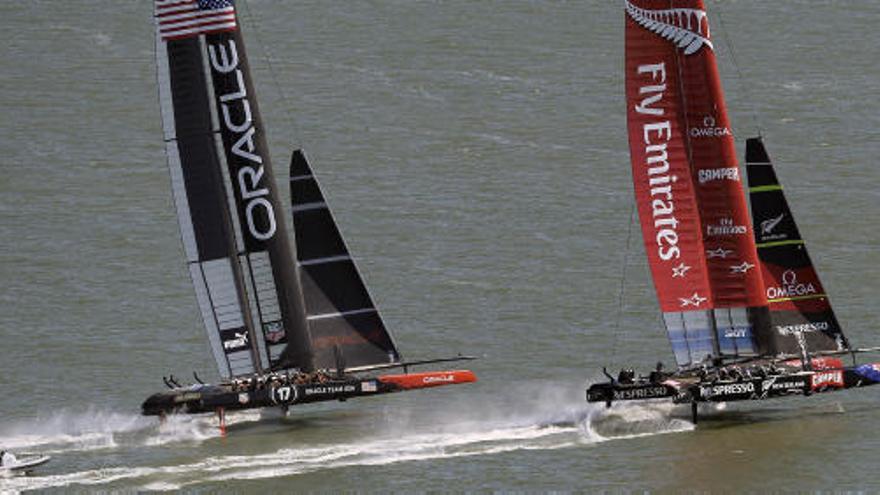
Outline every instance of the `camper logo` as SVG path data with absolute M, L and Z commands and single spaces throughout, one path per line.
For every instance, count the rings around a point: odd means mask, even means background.
M 722 180 L 736 181 L 740 181 L 739 169 L 735 167 L 726 167 L 722 168 L 718 168 L 700 169 L 698 172 L 698 180 L 701 185 L 711 182 Z
M 815 372 L 811 377 L 811 389 L 816 390 L 832 388 L 844 388 L 844 383 L 843 372 L 840 370 L 832 370 L 830 371 L 823 371 Z
M 690 55 L 696 53 L 705 45 L 712 51 L 713 45 L 710 39 L 709 26 L 706 12 L 702 10 L 685 8 L 677 8 L 654 10 L 641 8 L 626 0 L 625 9 L 630 18 L 646 29 L 671 42 L 683 51 L 684 55 Z

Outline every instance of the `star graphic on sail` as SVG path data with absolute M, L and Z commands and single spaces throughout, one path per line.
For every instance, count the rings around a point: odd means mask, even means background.
M 683 278 L 687 272 L 691 267 L 682 262 L 677 266 L 672 268 L 672 277 L 675 278 L 679 277 Z
M 726 258 L 728 255 L 733 254 L 733 250 L 727 250 L 721 247 L 714 250 L 708 250 L 706 251 L 708 258 Z
M 684 307 L 691 306 L 698 307 L 709 299 L 700 296 L 696 291 L 690 298 L 679 298 L 681 302 L 681 306 Z
M 755 267 L 755 265 L 751 264 L 746 261 L 745 260 L 742 264 L 738 265 L 731 265 L 730 268 L 732 274 L 736 274 L 740 273 L 745 274 L 751 269 Z

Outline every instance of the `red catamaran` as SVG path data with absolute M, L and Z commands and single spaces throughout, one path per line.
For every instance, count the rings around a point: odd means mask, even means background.
M 472 371 L 459 370 L 407 373 L 410 366 L 470 359 L 465 357 L 404 362 L 355 265 L 317 181 L 302 151 L 294 151 L 290 167 L 293 236 L 289 236 L 272 170 L 235 6 L 231 0 L 155 0 L 158 81 L 167 159 L 186 258 L 209 341 L 222 381 L 216 385 L 198 382 L 184 387 L 172 377 L 164 379 L 170 390 L 152 395 L 142 405 L 143 414 L 219 412 L 222 422 L 224 410 L 301 404 L 477 381 Z M 403 368 L 404 374 L 376 374 L 391 368 Z
M 670 374 L 658 369 L 645 378 L 627 370 L 587 389 L 587 399 L 592 402 L 669 398 L 692 405 L 695 422 L 697 402 L 759 399 L 864 386 L 880 382 L 880 364 L 844 366 L 838 355 L 872 350 L 852 348 L 844 336 L 806 250 L 760 138 L 747 140 L 746 163 L 752 214 L 750 218 L 721 85 L 706 11 L 702 0 L 625 0 L 626 34 L 626 98 L 633 181 L 645 247 L 663 319 L 678 368 Z

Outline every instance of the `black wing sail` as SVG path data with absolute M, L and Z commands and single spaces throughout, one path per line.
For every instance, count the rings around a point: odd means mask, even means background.
M 234 5 L 230 0 L 197 1 L 155 0 L 158 80 L 168 162 L 174 197 L 186 255 L 206 330 L 221 375 L 225 378 L 260 372 L 270 367 L 313 368 L 300 284 L 296 269 L 290 262 L 293 256 L 279 200 Z
M 341 359 L 342 367 L 350 370 L 377 364 L 399 362 L 399 354 L 346 246 L 318 183 L 302 151 L 297 149 L 292 156 L 290 172 L 293 223 L 298 246 L 297 259 L 301 274 L 308 324 L 317 368 L 336 369 Z
M 802 349 L 808 352 L 845 350 L 849 348 L 824 289 L 814 268 L 776 175 L 769 157 L 760 138 L 749 138 L 746 147 L 746 165 L 754 231 L 769 305 L 771 322 L 764 340 L 769 344 L 770 352 L 776 354 L 800 354 Z

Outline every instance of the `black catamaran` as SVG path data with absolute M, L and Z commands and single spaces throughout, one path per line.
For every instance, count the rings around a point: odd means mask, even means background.
M 143 414 L 218 412 L 222 416 L 225 410 L 296 404 L 347 398 L 476 381 L 474 373 L 464 370 L 408 373 L 409 366 L 469 359 L 464 357 L 405 362 L 401 357 L 351 257 L 304 153 L 295 151 L 289 168 L 294 234 L 291 239 L 284 220 L 234 4 L 231 0 L 155 0 L 158 82 L 168 164 L 186 258 L 209 341 L 222 381 L 214 386 L 199 382 L 182 387 L 173 377 L 164 379 L 170 390 L 152 395 L 142 405 Z M 403 368 L 403 374 L 369 374 L 392 368 Z
M 880 383 L 880 363 L 856 365 L 856 354 L 879 349 L 853 349 L 843 333 L 805 247 L 760 137 L 747 140 L 746 163 L 751 211 L 749 215 L 719 77 L 706 11 L 702 0 L 625 0 L 626 34 L 626 97 L 633 178 L 644 242 L 666 328 L 678 369 L 667 373 L 660 366 L 647 376 L 638 376 L 629 368 L 604 383 L 593 384 L 587 391 L 587 401 L 611 403 L 620 400 L 671 399 L 675 402 L 692 404 L 693 418 L 697 419 L 697 403 L 763 399 L 791 395 L 805 395 Z M 845 367 L 839 355 L 851 354 L 854 364 Z

